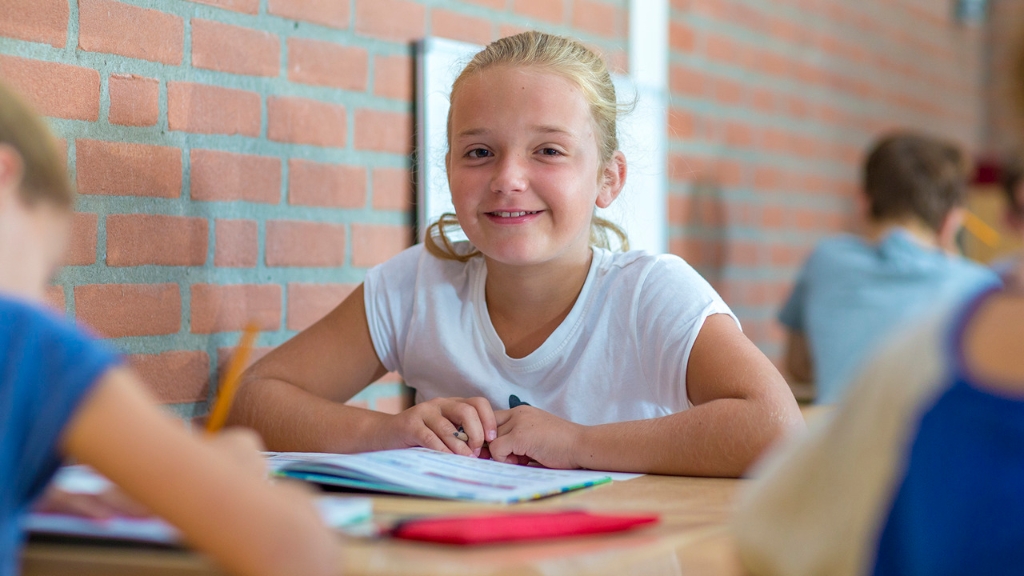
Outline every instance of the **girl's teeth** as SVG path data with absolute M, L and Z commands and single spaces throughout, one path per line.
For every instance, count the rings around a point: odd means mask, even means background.
M 529 214 L 533 214 L 535 212 L 520 211 L 518 212 L 498 212 L 499 216 L 504 218 L 517 217 L 524 216 Z

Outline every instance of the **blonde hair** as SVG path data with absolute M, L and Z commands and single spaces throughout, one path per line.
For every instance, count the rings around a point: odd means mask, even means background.
M 24 101 L 2 83 L 0 83 L 0 144 L 8 144 L 20 155 L 23 163 L 23 173 L 18 194 L 26 204 L 33 205 L 41 201 L 47 201 L 60 207 L 70 208 L 74 205 L 75 195 L 68 178 L 64 162 L 57 149 L 55 140 L 45 123 Z
M 602 167 L 611 161 L 619 147 L 616 124 L 620 110 L 611 76 L 601 57 L 577 41 L 565 37 L 533 31 L 529 31 L 497 40 L 475 55 L 462 71 L 453 84 L 447 121 L 448 142 L 450 146 L 452 111 L 458 91 L 469 77 L 486 69 L 498 66 L 519 67 L 539 67 L 560 75 L 576 84 L 589 104 L 597 128 L 599 157 Z M 426 249 L 433 255 L 443 259 L 466 261 L 481 253 L 475 249 L 463 254 L 457 252 L 446 231 L 460 227 L 457 217 L 454 213 L 446 213 L 430 225 L 424 239 Z M 610 235 L 614 235 L 623 250 L 628 250 L 628 240 L 624 231 L 612 222 L 595 215 L 591 220 L 590 245 L 611 249 Z

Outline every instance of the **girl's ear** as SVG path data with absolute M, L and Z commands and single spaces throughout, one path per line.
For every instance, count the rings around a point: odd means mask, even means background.
M 616 151 L 604 168 L 601 175 L 600 190 L 595 204 L 600 208 L 608 208 L 621 192 L 626 182 L 627 168 L 627 164 L 625 156 L 621 151 Z
M 12 200 L 17 199 L 23 176 L 24 167 L 22 157 L 10 144 L 0 143 L 0 204 L 4 204 Z

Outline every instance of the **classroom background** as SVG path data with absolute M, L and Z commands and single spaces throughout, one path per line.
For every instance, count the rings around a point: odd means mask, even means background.
M 48 296 L 51 303 L 124 350 L 161 401 L 185 419 L 206 413 L 218 374 L 248 319 L 260 327 L 257 357 L 312 323 L 344 298 L 370 268 L 412 244 L 414 233 L 414 41 L 431 36 L 482 44 L 528 28 L 574 36 L 601 51 L 615 71 L 627 72 L 628 19 L 632 0 L 0 0 L 0 76 L 45 114 L 66 148 L 68 168 L 80 194 L 70 255 Z M 696 267 L 735 309 L 749 338 L 778 362 L 783 335 L 774 318 L 802 261 L 818 238 L 854 227 L 861 153 L 877 135 L 893 127 L 917 128 L 958 141 L 984 166 L 1015 146 L 1017 129 L 1000 69 L 1020 38 L 1024 1 L 1006 0 L 671 0 L 666 25 L 669 46 L 668 203 L 653 219 L 668 220 L 670 249 Z M 391 413 L 409 401 L 398 377 L 390 374 L 355 397 L 351 403 Z M 971 201 L 982 217 L 997 225 L 999 195 L 979 187 Z

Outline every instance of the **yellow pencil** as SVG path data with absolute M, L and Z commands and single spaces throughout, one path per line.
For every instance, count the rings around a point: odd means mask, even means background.
M 964 212 L 963 226 L 971 233 L 983 243 L 992 248 L 998 247 L 1000 243 L 999 233 L 993 228 L 986 223 L 979 217 L 969 211 Z
M 258 329 L 255 323 L 250 322 L 245 329 L 238 345 L 221 380 L 216 401 L 207 422 L 206 429 L 207 433 L 214 433 L 219 431 L 223 426 L 230 410 L 241 375 L 252 350 L 255 339 L 258 334 Z

